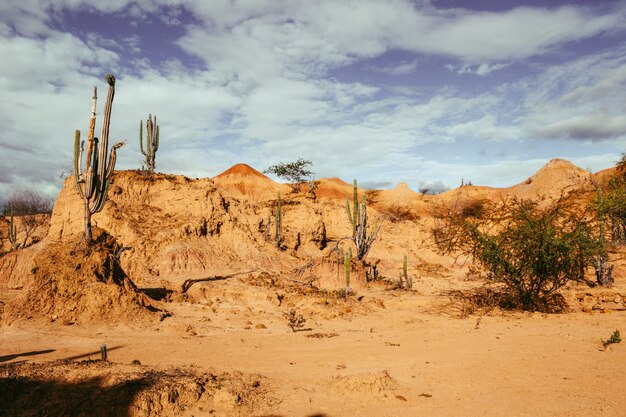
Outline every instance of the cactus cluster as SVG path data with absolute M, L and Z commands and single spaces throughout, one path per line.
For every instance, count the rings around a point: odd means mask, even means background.
M 125 144 L 120 141 L 111 147 L 110 153 L 107 158 L 109 129 L 112 105 L 115 89 L 115 77 L 107 73 L 108 92 L 105 107 L 100 141 L 94 137 L 96 118 L 97 86 L 93 88 L 92 109 L 89 128 L 87 148 L 84 169 L 81 165 L 84 151 L 84 141 L 80 142 L 80 131 L 76 129 L 74 144 L 74 176 L 76 188 L 84 203 L 84 238 L 88 244 L 92 240 L 91 225 L 91 215 L 101 211 L 105 204 L 111 176 L 114 170 L 116 159 L 116 150 Z
M 346 208 L 349 220 L 352 226 L 352 239 L 355 245 L 356 251 L 356 259 L 363 260 L 367 255 L 380 230 L 380 226 L 376 227 L 374 233 L 368 236 L 367 229 L 367 207 L 366 196 L 364 195 L 361 203 L 359 203 L 358 196 L 358 191 L 357 180 L 355 179 L 353 183 L 353 207 L 351 211 L 349 198 L 346 198 Z
M 143 140 L 143 123 L 140 119 L 139 129 L 140 149 L 145 158 L 145 166 L 149 173 L 153 173 L 155 168 L 155 159 L 156 153 L 159 147 L 159 127 L 157 123 L 156 115 L 153 116 L 149 114 L 146 124 L 146 146 L 144 149 Z

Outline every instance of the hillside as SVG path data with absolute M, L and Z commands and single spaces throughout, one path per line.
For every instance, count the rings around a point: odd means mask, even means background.
M 431 229 L 438 224 L 433 214 L 443 206 L 462 208 L 478 200 L 498 201 L 515 196 L 544 204 L 570 194 L 569 204 L 584 204 L 595 196 L 594 182 L 606 181 L 611 170 L 595 175 L 557 158 L 522 183 L 505 188 L 464 186 L 439 195 L 421 195 L 402 183 L 389 190 L 358 190 L 359 198 L 367 197 L 370 233 L 380 225 L 380 233 L 367 258 L 369 265 L 344 260 L 352 230 L 346 211 L 346 197 L 353 208 L 353 185 L 338 178 L 319 179 L 313 192 L 277 183 L 246 164 L 237 164 L 214 178 L 192 179 L 181 176 L 116 170 L 104 210 L 92 217 L 96 243 L 88 248 L 81 240 L 83 230 L 82 205 L 72 178 L 68 178 L 55 203 L 48 231 L 39 243 L 0 257 L 0 415 L 42 415 L 41 405 L 32 398 L 44 398 L 51 414 L 93 415 L 92 403 L 98 408 L 96 415 L 161 416 L 230 415 L 331 416 L 426 415 L 501 416 L 520 409 L 539 417 L 581 415 L 620 416 L 624 398 L 618 385 L 626 362 L 626 346 L 602 344 L 626 319 L 626 262 L 622 252 L 613 255 L 615 285 L 609 288 L 571 282 L 562 292 L 570 309 L 562 315 L 508 311 L 494 305 L 478 305 L 473 297 L 485 282 L 467 259 L 441 255 L 434 245 Z M 414 288 L 401 290 L 397 285 L 405 256 Z M 277 194 L 281 193 L 283 240 L 275 244 Z M 108 363 L 99 360 L 103 343 L 109 348 Z

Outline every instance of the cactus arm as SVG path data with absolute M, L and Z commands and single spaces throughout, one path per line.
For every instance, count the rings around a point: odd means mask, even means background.
M 105 179 L 105 181 L 102 185 L 102 192 L 98 193 L 90 209 L 91 214 L 99 213 L 103 208 L 105 204 L 107 199 L 107 195 L 110 183 L 109 179 Z
M 156 132 L 155 141 L 153 146 L 154 150 L 154 153 L 156 153 L 159 147 L 159 127 L 160 126 L 156 125 Z M 156 122 L 156 115 L 155 117 L 155 124 Z
M 146 151 L 144 150 L 143 141 L 143 122 L 144 121 L 140 120 L 139 126 L 139 130 L 140 148 L 141 152 L 145 157 L 146 155 Z
M 125 144 L 124 140 L 113 145 L 110 152 L 108 164 L 106 172 L 106 179 L 110 178 L 114 170 L 116 162 L 117 154 L 117 149 L 123 146 Z
M 86 163 L 86 167 L 90 166 L 91 162 L 92 150 L 94 142 L 94 137 L 96 118 L 97 91 L 97 87 L 94 86 L 94 89 L 92 99 L 92 105 L 90 121 L 88 135 L 88 145 L 86 159 L 87 157 Z
M 349 198 L 347 196 L 346 199 L 346 209 L 349 221 L 353 227 L 353 231 L 354 231 L 355 221 L 353 218 L 350 206 Z
M 75 133 L 74 150 L 74 172 L 75 184 L 78 194 L 84 199 L 84 193 L 81 184 L 84 183 L 83 175 L 81 171 L 80 162 L 81 164 L 84 147 L 84 141 L 80 143 L 80 131 L 76 129 Z
M 353 183 L 353 188 L 354 195 L 353 199 L 354 207 L 354 221 L 356 222 L 360 221 L 358 219 L 361 217 L 359 211 L 359 188 L 357 187 L 356 178 Z
M 147 162 L 149 166 L 152 154 L 152 142 L 153 128 L 152 117 L 150 113 L 146 123 L 146 150 Z
M 106 78 L 108 85 L 107 99 L 105 104 L 105 108 L 103 117 L 102 130 L 100 141 L 99 159 L 103 162 L 98 165 L 98 174 L 101 184 L 104 180 L 107 166 L 105 162 L 106 161 L 108 146 L 108 142 L 112 104 L 115 92 L 115 77 L 111 74 L 107 74 Z

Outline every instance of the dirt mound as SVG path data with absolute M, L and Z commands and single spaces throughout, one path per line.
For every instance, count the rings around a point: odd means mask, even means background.
M 578 167 L 566 160 L 556 158 L 551 160 L 532 176 L 523 182 L 502 191 L 513 194 L 519 198 L 526 199 L 556 199 L 575 190 L 585 189 L 591 187 L 592 174 L 588 171 Z
M 388 391 L 392 391 L 398 388 L 398 382 L 386 371 L 382 371 L 378 373 L 370 373 L 354 375 L 339 376 L 331 378 L 330 387 L 339 394 L 345 395 L 356 394 L 366 394 L 375 395 L 384 393 Z
M 316 182 L 315 194 L 317 198 L 336 200 L 338 199 L 343 201 L 347 196 L 352 202 L 353 196 L 353 185 L 335 177 L 330 178 L 323 178 Z M 359 188 L 359 195 L 361 196 L 365 190 Z
M 0 258 L 0 288 L 17 289 L 21 289 L 25 285 L 34 267 L 34 260 L 44 248 L 47 243 L 41 242 L 32 246 L 9 253 Z
M 0 369 L 0 415 L 23 416 L 33 416 L 38 415 L 107 417 L 111 416 L 150 417 L 202 415 L 222 416 L 245 415 L 266 405 L 268 390 L 266 382 L 260 376 L 237 373 L 221 374 L 185 369 L 159 370 L 139 365 L 126 365 L 97 361 L 71 362 L 67 360 L 44 364 L 22 364 Z
M 262 200 L 275 199 L 279 192 L 284 195 L 291 191 L 291 187 L 283 184 L 279 184 L 255 169 L 245 164 L 237 164 L 213 178 L 214 183 L 220 188 L 235 196 L 249 198 L 258 201 Z
M 298 280 L 321 290 L 338 290 L 346 288 L 347 284 L 346 279 L 346 271 L 343 257 L 332 251 L 328 256 L 313 261 L 297 270 L 295 274 Z M 350 263 L 349 284 L 350 289 L 357 289 L 364 288 L 367 284 L 366 274 L 368 270 L 366 266 L 361 262 L 354 259 Z
M 94 244 L 87 249 L 76 240 L 72 242 L 48 244 L 34 259 L 33 266 L 22 293 L 5 305 L 1 321 L 7 324 L 26 319 L 43 319 L 65 324 L 80 323 L 110 323 L 123 318 L 126 322 L 154 318 L 150 311 L 157 311 L 143 295 L 137 292 L 135 285 L 126 275 L 120 266 L 117 258 L 121 249 L 114 239 L 100 229 L 94 228 Z

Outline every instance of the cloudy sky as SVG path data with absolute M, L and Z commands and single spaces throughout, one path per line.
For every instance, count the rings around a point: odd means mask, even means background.
M 110 0 L 101 2 L 74 0 L 7 0 L 0 2 L 0 204 L 15 187 L 35 188 L 55 196 L 71 165 L 74 129 L 87 130 L 93 85 L 98 85 L 101 99 L 106 95 L 105 73 L 112 72 L 118 80 L 111 125 L 111 140 L 126 139 L 128 144 L 119 151 L 118 170 L 142 167 L 137 124 L 150 113 L 157 114 L 161 128 L 161 147 L 157 155 L 157 171 L 209 178 L 241 161 L 261 170 L 275 163 L 301 157 L 312 160 L 317 177 L 335 176 L 386 189 L 404 180 L 415 190 L 426 183 L 457 187 L 462 178 L 482 185 L 509 186 L 525 179 L 553 157 L 563 157 L 592 172 L 611 166 L 626 148 L 626 1 L 452 0 L 191 0 L 179 3 L 172 0 Z

